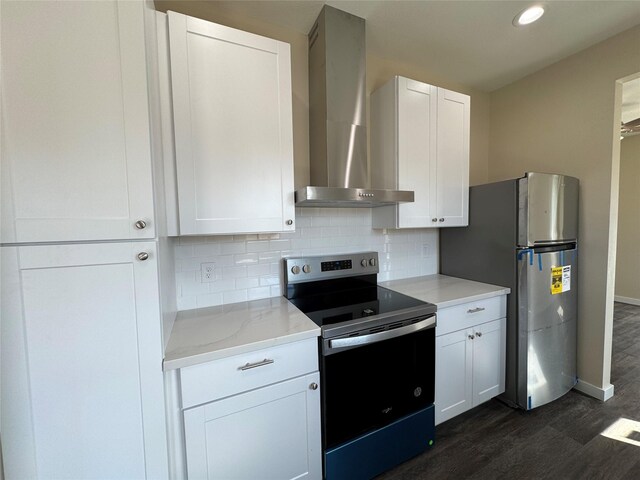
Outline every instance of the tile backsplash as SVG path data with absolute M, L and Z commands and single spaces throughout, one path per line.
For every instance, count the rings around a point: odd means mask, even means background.
M 177 310 L 184 310 L 277 296 L 282 294 L 282 257 L 368 251 L 379 251 L 380 266 L 379 281 L 433 274 L 438 273 L 438 229 L 384 230 L 372 229 L 371 210 L 363 208 L 336 209 L 332 208 L 297 208 L 296 213 L 296 231 L 288 233 L 205 237 L 180 237 L 175 244 Z M 203 282 L 202 263 L 214 264 L 211 281 Z

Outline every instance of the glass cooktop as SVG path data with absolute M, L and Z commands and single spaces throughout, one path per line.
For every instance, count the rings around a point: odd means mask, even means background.
M 323 337 L 341 334 L 347 334 L 368 326 L 376 327 L 435 313 L 436 306 L 377 285 L 377 275 L 379 271 L 379 260 L 377 252 L 361 252 L 352 254 L 283 258 L 286 297 L 321 328 Z
M 331 290 L 289 299 L 292 303 L 316 323 L 320 327 L 366 317 L 389 314 L 406 309 L 430 305 L 427 303 L 376 285 L 367 285 L 358 288 Z

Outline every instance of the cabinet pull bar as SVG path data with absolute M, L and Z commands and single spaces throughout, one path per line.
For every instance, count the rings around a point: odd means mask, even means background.
M 467 310 L 467 313 L 472 314 L 472 313 L 476 313 L 482 311 L 486 310 L 485 309 L 484 307 L 478 307 L 476 308 L 475 308 Z
M 245 365 L 238 367 L 238 370 L 244 371 L 250 369 L 267 365 L 275 363 L 274 362 L 274 360 L 265 358 L 264 360 L 258 362 L 252 363 L 246 363 Z

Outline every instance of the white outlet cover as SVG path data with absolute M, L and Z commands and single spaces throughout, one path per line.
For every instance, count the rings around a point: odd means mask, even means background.
M 214 282 L 216 280 L 215 263 L 211 262 L 206 262 L 201 264 L 201 282 L 204 283 Z

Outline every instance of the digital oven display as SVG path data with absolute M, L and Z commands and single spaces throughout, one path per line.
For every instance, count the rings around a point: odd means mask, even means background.
M 321 262 L 321 271 L 326 271 L 345 270 L 352 269 L 352 260 L 343 260 L 341 261 L 337 261 Z

